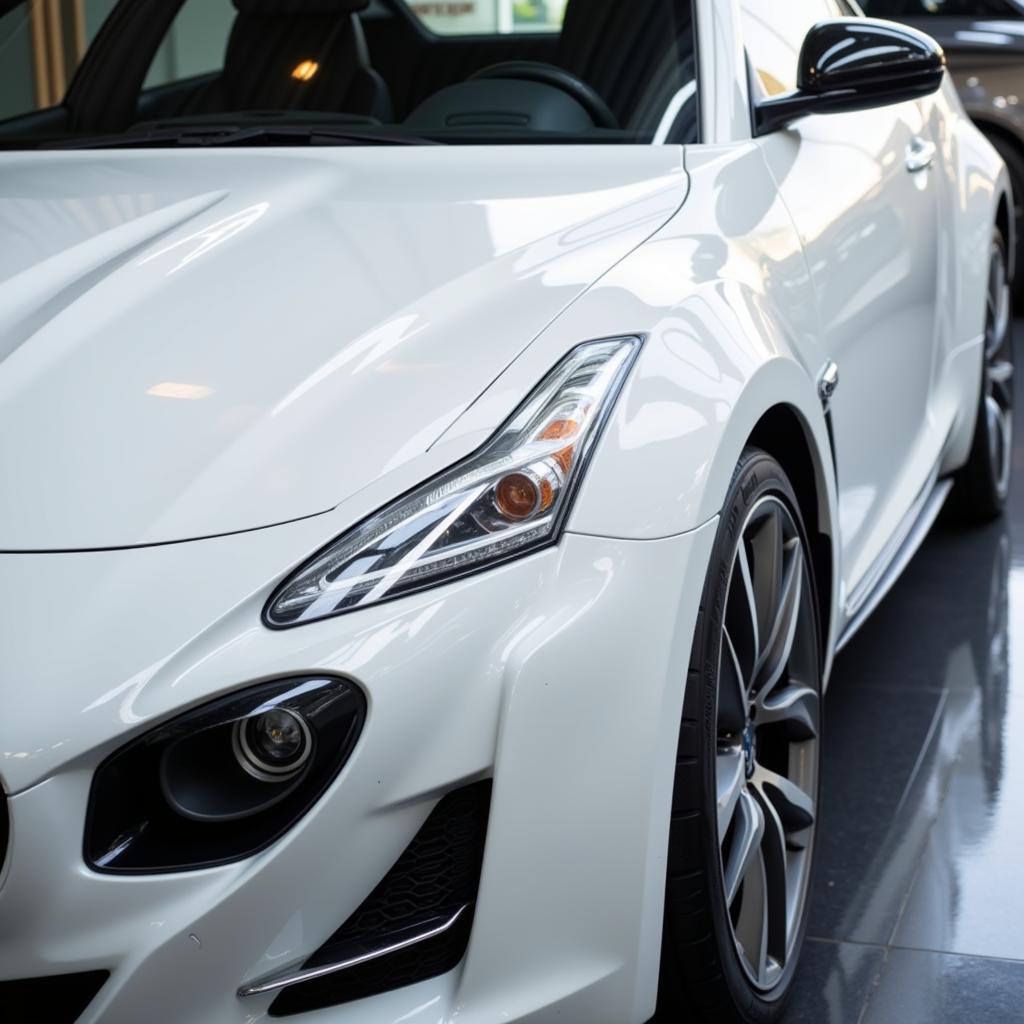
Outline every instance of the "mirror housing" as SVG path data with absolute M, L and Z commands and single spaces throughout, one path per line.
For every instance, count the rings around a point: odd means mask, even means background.
M 937 91 L 941 85 L 946 63 L 944 51 L 934 39 L 911 27 L 875 19 L 843 18 L 817 23 L 808 33 L 800 52 L 797 91 L 762 101 L 755 107 L 755 135 L 760 136 L 784 127 L 805 115 L 851 112 L 917 99 Z

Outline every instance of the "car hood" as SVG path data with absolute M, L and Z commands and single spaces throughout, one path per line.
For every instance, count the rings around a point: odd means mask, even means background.
M 56 152 L 0 154 L 0 480 L 0 550 L 74 550 L 145 545 L 256 529 L 320 513 L 422 455 L 550 322 L 602 274 L 666 222 L 686 194 L 681 151 L 673 147 L 578 147 L 399 148 L 290 150 Z

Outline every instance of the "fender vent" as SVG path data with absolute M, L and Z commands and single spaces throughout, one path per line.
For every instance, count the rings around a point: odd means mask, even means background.
M 390 937 L 412 928 L 432 915 L 447 916 L 457 907 L 470 906 L 453 928 L 436 937 L 360 965 L 283 989 L 270 1007 L 270 1016 L 282 1017 L 360 999 L 442 975 L 457 966 L 465 954 L 472 924 L 472 910 L 479 884 L 492 786 L 489 780 L 457 790 L 440 801 L 398 861 L 358 909 L 303 966 L 303 970 L 345 961 L 353 948 L 387 947 Z
M 0 982 L 0 1004 L 3 1008 L 3 1020 L 9 1024 L 34 1024 L 39 1021 L 48 1024 L 74 1024 L 94 998 L 109 976 L 109 971 L 92 971 L 88 972 Z

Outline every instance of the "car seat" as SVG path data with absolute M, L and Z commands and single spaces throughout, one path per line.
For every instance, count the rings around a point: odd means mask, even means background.
M 386 121 L 391 119 L 391 101 L 385 82 L 372 68 L 358 14 L 369 5 L 370 0 L 233 0 L 237 13 L 229 39 L 222 73 L 196 94 L 183 112 L 192 113 L 268 110 L 300 110 L 350 113 Z

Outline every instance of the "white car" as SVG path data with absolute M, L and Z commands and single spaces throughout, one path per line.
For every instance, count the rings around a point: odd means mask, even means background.
M 1004 164 L 963 113 L 936 43 L 913 29 L 861 18 L 846 0 L 587 0 L 503 7 L 502 33 L 461 36 L 445 27 L 472 6 L 377 0 L 119 0 L 98 33 L 87 17 L 72 34 L 84 59 L 59 103 L 72 53 L 49 5 L 0 0 L 0 77 L 28 53 L 36 87 L 0 125 L 0 774 L 0 1006 L 30 1006 L 46 1024 L 244 1024 L 287 1015 L 312 1024 L 642 1024 L 647 1021 L 776 1022 L 792 987 L 804 931 L 820 801 L 821 703 L 833 658 L 893 583 L 951 491 L 965 519 L 997 516 L 1005 502 L 1011 463 L 1010 192 Z

